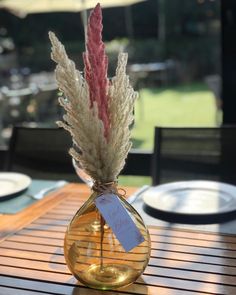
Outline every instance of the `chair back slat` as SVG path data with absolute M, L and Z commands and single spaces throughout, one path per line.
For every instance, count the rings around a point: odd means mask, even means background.
M 73 168 L 71 157 L 68 153 L 69 148 L 72 146 L 72 141 L 70 136 L 64 129 L 58 128 L 25 127 L 21 126 L 14 126 L 9 146 L 9 154 L 7 164 L 7 170 L 24 173 L 29 175 L 34 178 L 45 179 L 65 179 L 69 181 L 78 181 L 78 179 Z
M 234 154 L 236 150 L 236 126 L 221 126 L 223 127 L 209 128 L 198 128 L 194 127 L 192 128 L 178 127 L 174 128 L 166 127 L 155 127 L 154 151 L 152 165 L 152 171 L 153 185 L 174 181 L 185 180 L 192 180 L 196 179 L 221 181 L 229 183 L 236 184 L 236 158 Z
M 70 181 L 80 181 L 74 170 L 71 157 L 68 152 L 72 144 L 72 139 L 68 132 L 61 128 L 30 127 L 22 126 L 14 126 L 9 146 L 9 150 L 6 168 L 7 171 L 12 171 L 24 173 L 29 175 L 33 178 L 44 179 L 64 179 Z M 150 169 L 152 152 L 143 152 L 139 150 L 131 150 L 126 160 L 125 168 L 120 173 L 124 175 L 151 176 L 151 172 Z

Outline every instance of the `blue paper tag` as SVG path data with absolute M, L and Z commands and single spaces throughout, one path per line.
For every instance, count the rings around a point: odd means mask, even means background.
M 144 241 L 144 238 L 128 213 L 121 203 L 118 197 L 114 194 L 103 194 L 95 200 L 96 206 L 105 220 L 107 224 L 111 227 L 116 237 L 119 241 L 127 253 L 129 251 Z

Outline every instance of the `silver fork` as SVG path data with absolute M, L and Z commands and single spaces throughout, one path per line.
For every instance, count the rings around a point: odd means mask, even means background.
M 64 186 L 64 185 L 68 183 L 67 182 L 62 180 L 57 182 L 55 182 L 57 183 L 49 187 L 45 188 L 41 190 L 37 193 L 33 195 L 30 195 L 30 197 L 32 197 L 34 199 L 38 200 L 42 199 L 45 195 L 51 191 L 53 191 Z

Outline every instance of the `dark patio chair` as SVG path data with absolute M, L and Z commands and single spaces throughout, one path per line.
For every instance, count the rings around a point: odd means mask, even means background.
M 236 159 L 235 155 L 236 149 L 236 126 L 225 126 L 217 128 L 167 128 L 155 127 L 155 137 L 154 152 L 152 162 L 152 173 L 153 185 L 175 181 L 192 180 L 209 180 L 225 182 L 232 184 L 236 184 Z
M 131 149 L 126 160 L 126 164 L 121 172 L 121 175 L 144 176 L 151 176 L 151 166 L 152 154 L 150 151 L 146 151 L 138 149 Z
M 34 104 L 35 108 L 35 115 L 34 113 L 35 118 L 34 118 L 36 122 L 41 122 L 54 121 L 58 118 L 61 113 L 62 108 L 59 106 L 58 99 L 58 89 L 57 85 L 53 84 L 51 85 L 41 86 L 32 98 L 32 104 Z
M 70 181 L 79 181 L 78 177 L 75 172 L 72 163 L 71 156 L 67 153 L 72 144 L 71 136 L 63 129 L 57 128 L 47 128 L 15 126 L 13 129 L 12 136 L 10 140 L 8 157 L 6 170 L 24 173 L 36 179 L 64 179 Z
M 9 150 L 6 170 L 24 173 L 29 175 L 33 178 L 40 179 L 64 179 L 70 181 L 80 181 L 74 170 L 71 157 L 68 153 L 69 148 L 72 146 L 72 141 L 70 135 L 64 129 L 58 128 L 24 127 L 26 126 L 15 126 L 13 129 L 12 135 L 9 146 Z M 150 176 L 151 172 L 150 168 L 151 158 L 151 153 L 142 152 L 134 150 L 129 153 L 124 169 L 120 172 L 124 175 L 143 175 Z

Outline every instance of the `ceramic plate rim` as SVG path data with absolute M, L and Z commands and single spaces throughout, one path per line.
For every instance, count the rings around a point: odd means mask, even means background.
M 32 179 L 27 175 L 21 173 L 15 172 L 0 172 L 0 180 L 4 178 L 4 179 L 15 180 L 15 179 L 18 180 L 19 178 L 19 183 L 16 185 L 17 186 L 7 193 L 1 193 L 1 190 L 0 193 L 0 199 L 20 192 L 28 188 L 32 181 Z
M 191 216 L 193 215 L 197 216 L 210 215 L 214 215 L 228 213 L 232 212 L 236 210 L 236 186 L 226 183 L 204 180 L 190 180 L 186 181 L 179 181 L 168 183 L 163 184 L 151 187 L 150 189 L 143 194 L 142 198 L 145 205 L 155 210 L 156 210 L 172 214 L 179 215 Z M 207 212 L 201 213 L 193 213 L 173 211 L 163 209 L 159 208 L 156 207 L 151 204 L 149 198 L 150 200 L 150 192 L 155 191 L 155 195 L 158 195 L 165 192 L 173 190 L 173 189 L 178 187 L 179 188 L 183 187 L 187 188 L 191 188 L 191 187 L 204 189 L 203 185 L 207 185 L 207 189 L 214 189 L 219 188 L 220 191 L 224 191 L 229 194 L 233 196 L 233 206 L 227 206 L 225 209 L 225 206 L 221 208 L 216 212 L 212 212 L 208 213 Z M 232 205 L 232 202 L 230 202 L 230 205 Z

